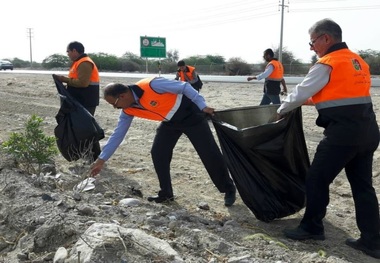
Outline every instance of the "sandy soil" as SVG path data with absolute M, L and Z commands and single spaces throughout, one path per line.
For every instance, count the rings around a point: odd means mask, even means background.
M 287 255 L 287 260 L 260 261 L 256 262 L 377 262 L 376 260 L 346 246 L 343 241 L 349 236 L 358 237 L 358 231 L 356 226 L 354 208 L 349 185 L 343 172 L 331 185 L 330 203 L 325 222 L 327 239 L 323 241 L 294 242 L 283 237 L 282 230 L 287 227 L 296 226 L 303 214 L 303 210 L 294 215 L 268 223 L 258 221 L 238 196 L 236 204 L 228 209 L 223 204 L 223 197 L 212 184 L 201 162 L 187 138 L 183 136 L 176 146 L 172 163 L 172 178 L 176 199 L 175 204 L 166 206 L 166 210 L 182 208 L 195 214 L 201 213 L 197 205 L 201 202 L 206 202 L 211 209 L 199 216 L 207 218 L 222 218 L 238 222 L 240 234 L 264 233 L 273 239 L 285 244 L 285 248 L 279 247 L 272 252 Z M 59 108 L 59 100 L 51 75 L 0 73 L 0 140 L 7 140 L 10 133 L 23 131 L 24 124 L 31 114 L 36 114 L 44 119 L 44 131 L 51 136 L 56 125 L 55 116 Z M 112 178 L 116 181 L 107 181 L 111 185 L 109 191 L 121 192 L 125 190 L 121 182 L 128 179 L 128 186 L 133 185 L 141 190 L 145 197 L 158 191 L 158 183 L 150 157 L 150 150 L 157 123 L 136 118 L 125 141 L 107 163 L 107 167 L 102 172 L 100 177 L 104 180 Z M 262 83 L 205 83 L 201 92 L 211 107 L 222 110 L 236 107 L 258 105 L 262 94 Z M 311 161 L 316 147 L 322 135 L 322 130 L 315 125 L 316 109 L 306 106 L 302 108 L 305 137 Z M 107 137 L 112 133 L 120 113 L 102 99 L 94 117 L 104 129 Z M 380 190 L 380 149 L 374 156 L 374 187 Z M 244 242 L 245 249 L 256 251 L 264 251 L 268 248 L 265 242 L 254 243 Z M 134 83 L 137 79 L 103 77 L 100 82 L 102 86 L 110 82 Z M 57 171 L 68 171 L 73 165 L 57 155 L 56 161 Z M 380 116 L 380 89 L 372 89 L 373 102 L 377 115 Z M 320 257 L 316 254 L 320 251 L 324 251 L 327 257 Z M 156 209 L 161 209 L 162 205 L 156 205 Z M 198 262 L 212 262 L 206 260 Z

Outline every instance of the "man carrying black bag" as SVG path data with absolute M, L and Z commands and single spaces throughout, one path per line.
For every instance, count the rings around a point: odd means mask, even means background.
M 84 53 L 85 49 L 82 43 L 75 41 L 68 44 L 66 52 L 72 62 L 68 77 L 59 75 L 55 75 L 55 78 L 59 81 L 67 84 L 66 88 L 69 94 L 76 100 L 93 116 L 94 116 L 96 108 L 99 104 L 99 73 L 96 65 L 86 53 Z M 96 160 L 101 151 L 99 141 L 93 141 L 91 146 L 82 157 L 91 163 Z
M 56 75 L 52 75 L 61 99 L 61 106 L 56 116 L 57 125 L 54 131 L 55 136 L 57 140 L 57 145 L 64 158 L 69 161 L 75 161 L 82 158 L 89 162 L 94 161 L 91 159 L 86 159 L 91 153 L 94 144 L 99 144 L 99 140 L 104 139 L 104 131 L 98 124 L 95 119 L 87 109 L 82 106 L 79 102 L 70 95 L 64 85 L 58 79 Z

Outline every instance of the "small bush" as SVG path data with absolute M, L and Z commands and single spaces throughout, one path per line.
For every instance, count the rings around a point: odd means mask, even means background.
M 25 125 L 25 133 L 16 133 L 18 132 L 11 133 L 9 140 L 3 142 L 1 146 L 5 152 L 13 156 L 19 164 L 21 169 L 31 174 L 40 174 L 42 165 L 53 161 L 53 158 L 58 152 L 56 145 L 56 139 L 52 136 L 50 137 L 45 135 L 40 127 L 43 119 L 33 114 L 27 121 Z

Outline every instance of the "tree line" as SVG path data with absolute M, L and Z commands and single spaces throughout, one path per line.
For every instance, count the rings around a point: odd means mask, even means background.
M 177 69 L 177 63 L 179 59 L 179 55 L 177 50 L 169 50 L 166 55 L 166 58 L 155 59 L 149 58 L 143 58 L 131 52 L 127 52 L 120 57 L 111 54 L 103 53 L 88 53 L 98 67 L 101 72 L 142 72 L 170 74 L 174 73 Z M 191 65 L 196 67 L 198 72 L 202 74 L 215 75 L 251 75 L 262 71 L 266 67 L 266 62 L 255 64 L 250 64 L 238 57 L 231 58 L 227 60 L 222 56 L 209 55 L 201 56 L 198 55 L 185 58 L 186 64 Z M 13 64 L 15 68 L 28 68 L 48 70 L 68 70 L 71 64 L 70 59 L 65 55 L 56 53 L 47 57 L 41 63 L 33 62 L 31 66 L 30 61 L 25 61 L 17 58 L 9 59 Z M 317 60 L 317 55 L 312 56 L 310 63 L 303 63 L 294 57 L 293 53 L 285 49 L 282 52 L 282 63 L 284 66 L 285 75 L 305 75 L 309 69 Z M 369 64 L 372 75 L 380 75 L 380 51 L 368 49 L 358 51 L 358 54 Z M 278 49 L 273 51 L 278 58 Z

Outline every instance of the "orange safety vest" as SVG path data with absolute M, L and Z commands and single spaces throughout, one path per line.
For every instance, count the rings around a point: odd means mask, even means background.
M 193 80 L 193 73 L 195 69 L 195 67 L 190 66 L 186 66 L 188 70 L 188 71 L 185 72 L 181 71 L 179 73 L 181 82 L 182 81 L 186 81 L 184 74 L 186 74 L 189 80 Z
M 358 55 L 347 49 L 342 49 L 326 54 L 316 62 L 328 65 L 332 68 L 330 75 L 330 79 L 326 86 L 313 96 L 312 99 L 317 109 L 327 108 L 341 106 L 371 103 L 370 90 L 371 83 L 369 67 L 367 63 Z
M 182 94 L 165 93 L 158 93 L 151 88 L 150 83 L 154 78 L 148 78 L 140 80 L 135 84 L 144 91 L 142 96 L 139 99 L 139 104 L 143 107 L 130 107 L 123 110 L 126 114 L 152 120 L 165 121 L 169 121 L 177 111 L 181 104 L 182 100 Z
M 284 72 L 283 65 L 277 60 L 273 59 L 267 64 L 266 69 L 269 65 L 273 65 L 274 69 L 270 75 L 266 78 L 266 80 L 279 81 L 281 81 L 283 78 Z
M 78 77 L 78 71 L 77 69 L 80 64 L 81 63 L 86 61 L 92 63 L 93 67 L 92 73 L 90 79 L 90 84 L 88 85 L 99 85 L 99 81 L 100 82 L 98 69 L 95 63 L 87 56 L 85 56 L 78 60 L 73 62 L 73 63 L 69 71 L 68 77 L 77 79 Z

